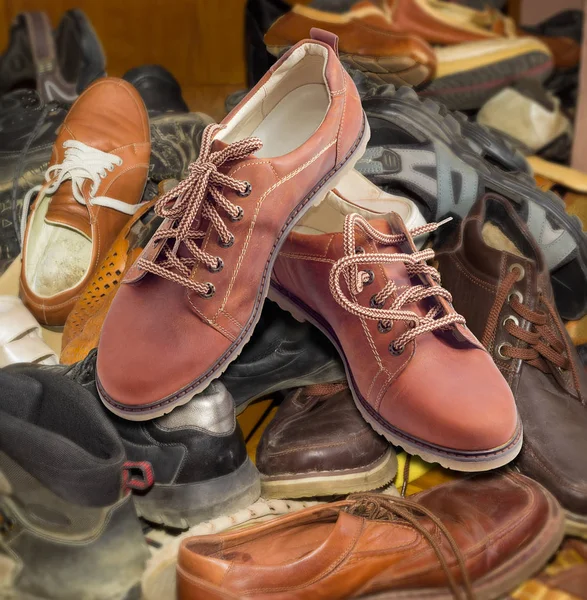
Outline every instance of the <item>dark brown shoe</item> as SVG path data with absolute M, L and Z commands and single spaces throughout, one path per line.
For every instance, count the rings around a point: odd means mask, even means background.
M 487 195 L 479 200 L 455 234 L 437 253 L 443 284 L 452 294 L 455 307 L 465 317 L 470 328 L 491 354 L 514 393 L 524 429 L 524 444 L 517 463 L 520 470 L 540 482 L 554 494 L 567 511 L 568 533 L 587 536 L 587 434 L 587 378 L 554 304 L 551 284 L 547 266 L 541 253 L 527 227 L 506 200 L 499 196 Z
M 556 550 L 562 539 L 564 526 L 562 512 L 556 500 L 539 484 L 517 473 L 495 473 L 473 479 L 465 479 L 434 487 L 407 500 L 379 494 L 357 494 L 344 501 L 311 507 L 261 525 L 231 533 L 193 537 L 183 540 L 178 555 L 178 600 L 278 599 L 285 600 L 364 598 L 384 600 L 412 598 L 486 600 L 499 598 L 540 569 Z
M 261 474 L 263 498 L 295 498 L 346 494 L 377 489 L 391 482 L 397 471 L 397 457 L 391 445 L 368 425 L 355 406 L 351 393 L 345 382 L 302 387 L 288 395 L 281 405 L 275 417 L 264 432 L 257 450 L 256 464 Z

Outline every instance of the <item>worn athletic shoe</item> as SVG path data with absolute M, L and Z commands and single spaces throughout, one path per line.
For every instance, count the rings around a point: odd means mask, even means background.
M 448 108 L 458 110 L 473 110 L 478 109 L 493 96 L 506 87 L 523 79 L 531 79 L 541 83 L 547 80 L 553 70 L 553 59 L 548 47 L 538 39 L 528 37 L 510 39 L 500 38 L 494 40 L 476 41 L 436 49 L 437 63 L 436 78 L 420 93 L 426 97 L 431 97 L 445 104 Z
M 468 118 L 463 112 L 451 111 L 441 104 L 430 100 L 424 100 L 422 105 L 429 111 L 436 114 L 435 126 L 439 128 L 438 136 L 449 141 L 453 139 L 461 140 L 463 152 L 472 152 L 495 164 L 505 171 L 518 171 L 531 173 L 531 169 L 526 159 L 504 136 Z M 347 69 L 353 79 L 362 98 L 369 96 L 394 98 L 397 94 L 402 95 L 401 89 L 391 85 L 379 85 L 356 69 Z M 391 103 L 398 102 L 396 97 Z M 375 143 L 372 139 L 371 146 Z
M 17 373 L 4 369 L 0 371 L 2 398 L 0 409 L 0 568 L 0 597 L 17 600 L 41 598 L 45 600 L 132 600 L 139 597 L 140 578 L 149 554 L 123 474 L 128 475 L 124 447 L 98 400 L 76 383 L 66 378 L 34 366 L 20 365 Z
M 504 89 L 483 105 L 476 117 L 478 122 L 500 132 L 509 139 L 526 155 L 536 155 L 563 163 L 569 162 L 573 138 L 573 126 L 562 110 L 560 100 L 535 81 L 523 80 L 512 86 Z
M 354 404 L 351 392 L 344 380 L 338 383 L 307 386 L 291 392 L 280 405 L 278 411 L 265 430 L 257 447 L 256 464 L 261 474 L 262 494 L 263 498 L 309 498 L 380 489 L 395 477 L 397 470 L 397 457 L 391 445 L 364 420 Z
M 480 471 L 492 469 L 510 462 L 520 452 L 522 432 L 512 394 L 489 355 L 465 326 L 465 319 L 452 308 L 450 294 L 439 285 L 439 274 L 425 262 L 434 256 L 433 250 L 418 251 L 402 220 L 394 213 L 374 218 L 368 213 L 330 196 L 297 224 L 285 243 L 273 268 L 270 297 L 300 320 L 308 320 L 329 337 L 341 355 L 356 405 L 369 424 L 392 443 L 428 461 L 461 471 Z M 414 235 L 436 229 L 436 223 L 414 229 Z
M 140 207 L 149 169 L 150 137 L 148 118 L 142 99 L 134 87 L 121 79 L 103 78 L 91 85 L 78 99 L 69 111 L 58 134 L 43 185 L 31 189 L 25 198 L 23 212 L 27 213 L 27 204 L 36 196 L 23 233 L 22 270 L 20 280 L 20 294 L 25 304 L 41 324 L 63 326 L 70 311 L 92 277 L 94 267 L 99 265 L 118 235 L 130 218 Z
M 169 415 L 143 423 L 134 423 L 117 417 L 102 407 L 105 418 L 113 424 L 121 439 L 129 461 L 136 466 L 130 473 L 136 512 L 150 522 L 183 529 L 201 522 L 242 509 L 257 500 L 260 494 L 259 473 L 248 457 L 241 429 L 236 420 L 234 402 L 230 394 L 221 382 L 214 382 L 195 399 Z M 70 366 L 36 367 L 40 371 L 65 376 L 81 385 L 96 398 L 98 397 L 95 380 L 96 354 L 95 349 L 82 361 Z M 14 366 L 9 368 L 17 371 L 23 367 Z
M 106 406 L 120 416 L 136 421 L 156 418 L 189 401 L 223 373 L 248 341 L 259 318 L 269 284 L 269 275 L 281 245 L 297 220 L 350 170 L 366 147 L 369 131 L 356 88 L 338 60 L 336 35 L 313 29 L 314 39 L 302 41 L 281 57 L 260 82 L 221 124 L 205 129 L 199 158 L 190 165 L 190 175 L 174 189 L 158 200 L 156 210 L 165 220 L 139 259 L 129 271 L 110 308 L 100 338 L 97 371 L 98 389 Z
M 343 63 L 352 65 L 380 82 L 417 86 L 431 79 L 434 75 L 436 68 L 436 56 L 431 47 L 419 37 L 392 32 L 386 14 L 379 8 L 366 0 L 354 5 L 349 12 L 342 14 L 335 14 L 299 4 L 275 21 L 265 35 L 265 42 L 269 51 L 276 56 L 292 45 L 309 36 L 310 30 L 314 27 L 326 29 L 339 37 L 339 46 Z
M 429 100 L 421 100 L 411 88 L 405 87 L 393 92 L 365 97 L 363 103 L 372 131 L 371 145 L 357 165 L 357 169 L 378 185 L 392 193 L 402 192 L 417 201 L 426 219 L 430 221 L 439 221 L 450 215 L 458 219 L 465 217 L 475 202 L 487 192 L 496 192 L 507 198 L 526 224 L 543 252 L 551 275 L 558 307 L 564 319 L 576 319 L 587 313 L 587 239 L 578 220 L 565 212 L 564 204 L 556 194 L 542 191 L 530 175 L 523 173 L 507 172 L 495 165 L 493 161 L 474 152 L 461 134 L 459 122 L 443 111 L 439 105 Z M 568 292 L 573 289 L 573 306 L 569 307 Z
M 563 537 L 563 520 L 560 507 L 551 494 L 534 481 L 517 473 L 498 473 L 446 483 L 403 500 L 379 494 L 355 494 L 342 501 L 311 507 L 266 523 L 231 532 L 183 539 L 179 550 L 177 570 L 177 600 L 198 600 L 206 598 L 247 598 L 253 600 L 265 598 L 326 598 L 333 600 L 356 598 L 475 598 L 491 600 L 504 597 L 519 584 L 541 569 L 555 552 Z
M 516 463 L 517 468 L 549 489 L 567 511 L 567 530 L 569 534 L 587 537 L 587 463 L 576 458 L 587 454 L 587 376 L 555 307 L 546 262 L 529 230 L 507 200 L 497 195 L 488 194 L 478 201 L 462 224 L 437 252 L 436 256 L 443 283 L 453 295 L 455 306 L 466 318 L 471 331 L 481 340 L 512 389 L 524 429 L 524 444 Z
M 89 20 L 80 8 L 66 11 L 54 33 L 48 17 L 44 12 L 24 12 L 17 15 L 11 27 L 9 44 L 5 52 L 0 58 L 0 95 L 15 89 L 28 88 L 36 89 L 42 102 L 57 102 L 69 104 L 94 80 L 105 75 L 105 56 L 99 40 Z

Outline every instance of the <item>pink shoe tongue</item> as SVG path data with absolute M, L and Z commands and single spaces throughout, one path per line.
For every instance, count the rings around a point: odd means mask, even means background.
M 91 239 L 91 228 L 89 211 L 87 207 L 77 202 L 73 196 L 71 182 L 67 181 L 62 183 L 51 199 L 49 207 L 45 217 L 47 223 L 63 225 L 75 230 Z

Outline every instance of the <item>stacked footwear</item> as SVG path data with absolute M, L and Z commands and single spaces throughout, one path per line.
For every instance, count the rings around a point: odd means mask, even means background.
M 190 117 L 175 79 L 155 65 L 127 73 L 126 79 L 100 78 L 86 89 L 63 118 L 43 184 L 31 190 L 24 231 L 21 296 L 38 321 L 55 328 L 66 323 L 62 364 L 44 355 L 0 371 L 6 401 L 0 408 L 0 597 L 105 600 L 136 599 L 147 552 L 140 522 L 152 547 L 170 538 L 169 529 L 189 530 L 154 556 L 142 585 L 147 598 L 264 598 L 503 597 L 542 569 L 560 545 L 565 533 L 587 538 L 587 472 L 577 457 L 585 454 L 585 375 L 561 317 L 580 319 L 587 311 L 587 244 L 579 222 L 532 180 L 526 160 L 499 134 L 407 89 L 372 81 L 429 77 L 435 65 L 424 41 L 394 32 L 410 3 L 393 0 L 383 10 L 363 2 L 339 16 L 298 6 L 275 23 L 265 37 L 279 59 L 218 126 Z M 491 40 L 459 40 L 477 48 L 529 43 L 491 12 Z M 38 348 L 38 328 L 12 328 L 7 345 L 15 349 Z M 433 471 L 424 491 L 406 500 L 413 462 Z M 410 11 L 425 10 L 428 19 L 450 10 L 441 0 L 413 0 Z M 178 151 L 150 152 L 155 130 Z M 402 498 L 392 482 L 403 469 Z M 324 22 L 340 35 L 314 28 Z

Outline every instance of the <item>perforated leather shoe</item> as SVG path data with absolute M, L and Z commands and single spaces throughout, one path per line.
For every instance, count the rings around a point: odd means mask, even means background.
M 260 315 L 269 284 L 269 275 L 279 249 L 295 222 L 351 169 L 365 148 L 369 133 L 357 90 L 337 57 L 337 36 L 313 29 L 314 39 L 301 42 L 284 55 L 220 125 L 211 125 L 204 131 L 199 158 L 190 167 L 190 176 L 158 201 L 156 211 L 165 219 L 139 259 L 127 273 L 107 315 L 100 338 L 97 369 L 98 389 L 106 407 L 125 419 L 144 420 L 163 415 L 205 389 L 235 359 L 252 334 Z

